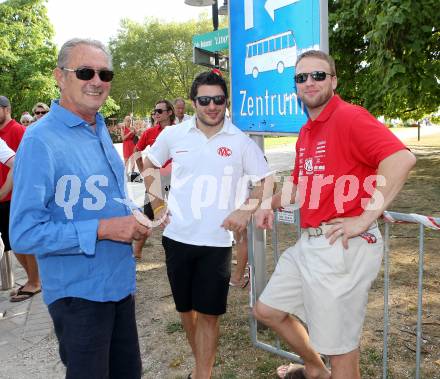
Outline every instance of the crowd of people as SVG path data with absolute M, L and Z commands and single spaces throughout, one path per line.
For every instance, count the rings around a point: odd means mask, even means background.
M 24 126 L 14 120 L 11 116 L 12 107 L 8 98 L 4 96 L 0 96 L 0 138 L 3 157 L 0 167 L 0 232 L 4 245 L 4 251 L 10 251 L 11 247 L 9 241 L 9 220 L 12 190 L 12 170 L 14 166 L 14 157 L 20 143 L 26 130 Z M 10 302 L 19 302 L 30 298 L 41 291 L 40 280 L 38 270 L 38 266 L 34 255 L 15 253 L 16 258 L 25 270 L 27 277 L 27 281 L 18 288 L 10 291 Z M 33 120 L 40 118 L 50 109 L 43 103 L 37 103 L 33 108 L 32 112 L 34 115 Z M 44 114 L 40 113 L 44 109 Z
M 335 63 L 328 54 L 315 50 L 307 51 L 297 58 L 294 86 L 310 117 L 299 135 L 290 190 L 274 193 L 273 177 L 261 149 L 226 116 L 229 98 L 227 85 L 219 69 L 203 72 L 194 79 L 189 96 L 195 112 L 193 118 L 185 114 L 185 99 L 157 100 L 153 111 L 151 128 L 127 115 L 120 127 L 124 162 L 120 159 L 103 118 L 98 111 L 110 92 L 113 71 L 110 53 L 100 41 L 72 38 L 61 47 L 54 74 L 61 96 L 48 107 L 39 102 L 31 111 L 38 120 L 28 129 L 11 118 L 11 104 L 6 97 L 0 96 L 1 234 L 6 250 L 13 250 L 28 276 L 28 281 L 11 294 L 11 301 L 23 301 L 42 291 L 59 343 L 59 354 L 66 368 L 66 378 L 141 378 L 142 371 L 135 313 L 136 259 L 141 259 L 144 242 L 158 225 L 163 226 L 162 238 L 169 285 L 196 364 L 187 378 L 206 379 L 211 377 L 217 349 L 221 317 L 226 311 L 230 286 L 245 287 L 248 281 L 246 274 L 247 248 L 246 228 L 253 214 L 257 227 L 271 229 L 275 208 L 300 202 L 302 237 L 282 255 L 270 280 L 253 310 L 255 317 L 278 333 L 303 360 L 305 365 L 286 365 L 277 369 L 280 378 L 335 379 L 359 379 L 359 344 L 369 289 L 378 272 L 382 258 L 382 242 L 376 220 L 399 192 L 415 162 L 413 154 L 391 133 L 363 108 L 346 103 L 336 94 L 337 80 Z M 145 187 L 145 204 L 141 211 L 127 199 L 127 175 L 137 167 Z M 237 245 L 237 267 L 231 276 L 232 247 L 234 237 Z M 329 356 L 330 368 L 324 365 L 320 353 Z M 350 184 L 357 179 L 357 187 Z

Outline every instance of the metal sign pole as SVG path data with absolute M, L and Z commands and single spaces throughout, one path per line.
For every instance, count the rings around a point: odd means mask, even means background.
M 252 250 L 254 261 L 255 288 L 256 300 L 260 296 L 266 284 L 266 263 L 265 256 L 266 234 L 264 230 L 258 229 L 256 228 L 254 223 L 250 226 L 253 228 L 252 233 L 252 240 L 250 245 Z M 250 138 L 254 140 L 264 153 L 264 136 L 260 135 L 250 135 Z

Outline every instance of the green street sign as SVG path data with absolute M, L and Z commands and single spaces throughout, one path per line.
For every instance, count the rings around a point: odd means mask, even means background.
M 229 45 L 229 41 L 228 28 L 219 29 L 219 30 L 203 34 L 193 36 L 192 42 L 194 47 L 213 52 L 215 52 L 227 49 Z

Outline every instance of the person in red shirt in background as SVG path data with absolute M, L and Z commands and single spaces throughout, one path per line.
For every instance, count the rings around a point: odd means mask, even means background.
M 296 158 L 289 191 L 279 192 L 255 214 L 256 226 L 264 229 L 273 227 L 273 209 L 297 202 L 300 208 L 301 239 L 282 254 L 272 275 L 253 310 L 256 318 L 279 334 L 304 361 L 304 365 L 280 366 L 276 372 L 280 378 L 337 379 L 360 379 L 359 356 L 359 345 L 368 299 L 368 292 L 380 269 L 383 251 L 383 241 L 377 225 L 377 220 L 399 192 L 416 160 L 413 154 L 382 124 L 364 108 L 344 102 L 335 92 L 337 84 L 335 63 L 329 55 L 321 51 L 309 50 L 299 56 L 296 62 L 295 84 L 298 96 L 306 107 L 309 119 L 300 131 L 296 146 Z M 329 356 L 331 372 L 325 367 L 318 353 Z M 307 330 L 296 317 L 307 323 Z
M 171 102 L 165 99 L 162 99 L 156 102 L 155 107 L 152 113 L 155 125 L 144 131 L 134 149 L 133 153 L 136 158 L 136 162 L 138 166 L 140 173 L 144 170 L 142 156 L 141 152 L 148 146 L 152 146 L 158 136 L 166 127 L 174 124 L 176 117 L 174 108 Z M 169 191 L 169 186 L 171 170 L 171 161 L 165 163 L 161 170 L 161 174 L 163 187 L 163 192 Z M 139 260 L 142 258 L 142 251 L 146 238 L 134 242 L 134 254 L 136 259 Z M 152 210 L 149 202 L 145 204 L 144 209 L 146 214 L 152 215 Z
M 30 298 L 41 291 L 41 287 L 36 259 L 33 255 L 15 254 L 17 259 L 25 270 L 28 278 L 27 282 L 17 290 L 11 292 L 10 302 L 19 302 Z M 11 106 L 9 100 L 4 96 L 0 96 L 0 136 L 13 151 L 17 151 L 19 145 L 25 131 L 25 127 L 11 118 Z M 9 242 L 9 219 L 11 199 L 11 191 L 0 200 L 0 230 L 5 247 L 5 251 L 11 250 Z M 0 188 L 6 182 L 10 168 L 6 165 L 0 163 Z
M 123 143 L 123 154 L 125 166 L 127 171 L 126 172 L 130 173 L 134 170 L 135 164 L 131 157 L 132 157 L 134 151 L 135 145 L 135 139 L 136 135 L 133 124 L 131 115 L 127 115 L 124 119 L 124 123 L 121 127 L 121 136 Z
M 0 163 L 10 168 L 10 170 L 5 181 L 0 187 L 0 201 L 8 194 L 12 191 L 12 175 L 14 163 L 15 152 L 8 146 L 4 140 L 0 138 Z

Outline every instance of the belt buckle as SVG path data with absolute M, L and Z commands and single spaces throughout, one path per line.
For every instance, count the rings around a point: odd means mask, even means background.
M 323 235 L 323 232 L 321 227 L 319 226 L 315 228 L 307 228 L 309 229 L 313 229 L 313 233 L 312 233 L 308 231 L 307 233 L 309 238 L 312 237 L 319 237 Z

